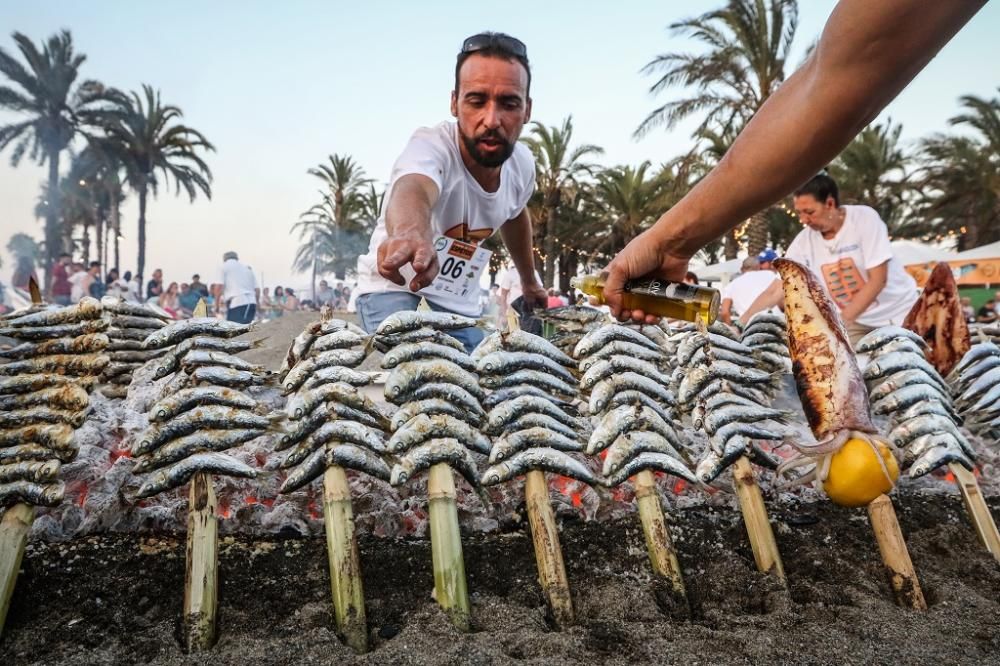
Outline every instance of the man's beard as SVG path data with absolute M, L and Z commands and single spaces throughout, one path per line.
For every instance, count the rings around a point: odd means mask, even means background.
M 514 143 L 509 141 L 497 131 L 491 130 L 485 132 L 477 137 L 468 137 L 459 125 L 459 134 L 468 152 L 475 162 L 481 166 L 489 168 L 493 168 L 501 166 L 512 154 L 514 150 Z M 488 138 L 502 143 L 501 151 L 494 155 L 486 155 L 481 152 L 477 141 Z

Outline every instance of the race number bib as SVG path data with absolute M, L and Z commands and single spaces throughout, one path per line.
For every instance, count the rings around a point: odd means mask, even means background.
M 471 293 L 479 293 L 481 275 L 487 269 L 491 255 L 490 251 L 475 245 L 443 236 L 438 236 L 433 243 L 437 253 L 439 272 L 429 288 L 437 292 L 445 293 L 460 297 L 467 297 Z

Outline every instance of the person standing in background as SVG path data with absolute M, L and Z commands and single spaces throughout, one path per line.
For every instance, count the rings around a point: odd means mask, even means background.
M 326 280 L 321 280 L 319 284 L 319 289 L 316 294 L 316 303 L 318 307 L 328 306 L 333 307 L 340 296 L 340 292 L 331 288 Z
M 227 251 L 224 256 L 217 283 L 212 285 L 212 289 L 215 300 L 215 313 L 220 313 L 222 300 L 227 304 L 227 320 L 245 324 L 252 322 L 256 316 L 257 304 L 259 297 L 259 290 L 255 276 L 251 267 L 240 262 L 236 251 Z
M 720 319 L 727 324 L 732 324 L 736 316 L 746 312 L 758 297 L 778 278 L 777 274 L 769 270 L 760 269 L 760 263 L 757 258 L 749 257 L 742 261 L 741 274 L 722 289 L 721 298 Z M 748 323 L 743 317 L 739 318 L 743 324 Z
M 87 292 L 89 296 L 99 299 L 105 295 L 107 287 L 101 275 L 101 268 L 100 263 L 96 261 L 91 261 L 89 267 L 88 273 L 90 277 L 87 288 Z
M 51 286 L 52 300 L 57 304 L 65 306 L 71 304 L 72 289 L 72 285 L 69 279 L 71 268 L 70 262 L 71 258 L 69 254 L 64 252 L 60 254 L 57 261 L 53 266 L 51 272 Z
M 768 248 L 763 251 L 758 255 L 757 259 L 759 263 L 759 270 L 774 271 L 773 265 L 773 261 L 779 258 L 779 256 L 775 250 Z
M 197 293 L 208 302 L 210 292 L 208 286 L 200 282 L 200 274 L 193 274 L 191 283 L 189 285 L 190 290 Z
M 995 299 L 988 299 L 978 311 L 976 317 L 976 323 L 989 324 L 996 322 L 999 318 L 996 309 L 996 303 Z
M 105 294 L 113 297 L 120 298 L 124 296 L 124 293 L 121 289 L 121 281 L 119 276 L 119 272 L 117 268 L 113 268 L 108 271 L 105 281 Z
M 502 320 L 506 316 L 508 307 L 512 309 L 521 317 L 520 326 L 525 331 L 536 334 L 542 334 L 542 325 L 540 320 L 531 316 L 533 305 L 525 304 L 519 272 L 514 265 L 509 265 L 499 279 L 498 312 L 500 319 L 499 325 L 506 325 Z M 536 284 L 541 284 L 541 278 L 535 270 Z M 547 303 L 541 302 L 542 310 Z
M 187 283 L 180 284 L 180 293 L 178 297 L 178 304 L 183 315 L 189 317 L 193 315 L 193 311 L 204 297 L 200 291 L 193 290 Z
M 147 302 L 157 298 L 163 293 L 163 275 L 161 269 L 158 268 L 153 271 L 152 277 L 146 287 L 146 300 Z
M 283 286 L 276 286 L 274 292 L 274 296 L 272 300 L 272 304 L 271 317 L 281 317 L 284 313 L 284 308 L 285 298 Z
M 292 288 L 289 287 L 285 289 L 285 296 L 283 305 L 283 309 L 287 312 L 292 312 L 298 310 L 300 307 L 300 303 Z
M 900 325 L 918 298 L 917 284 L 893 255 L 886 224 L 873 208 L 861 205 L 840 205 L 838 184 L 826 173 L 820 173 L 795 190 L 793 198 L 795 211 L 805 226 L 788 247 L 786 257 L 809 268 L 823 284 L 828 294 L 837 306 L 852 345 L 873 329 L 893 324 Z M 776 280 L 746 312 L 748 318 L 761 310 L 783 304 L 783 290 L 781 280 Z
M 273 302 L 270 293 L 270 288 L 263 287 L 258 309 L 258 319 L 263 319 L 264 317 L 271 318 L 273 315 Z
M 171 282 L 166 290 L 161 294 L 157 300 L 159 307 L 166 311 L 175 319 L 180 318 L 179 291 L 177 282 Z
M 960 302 L 964 317 L 967 323 L 975 323 L 976 312 L 971 302 L 971 298 L 967 297 L 961 297 Z

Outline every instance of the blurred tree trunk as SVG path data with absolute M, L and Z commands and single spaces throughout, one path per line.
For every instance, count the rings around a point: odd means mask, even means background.
M 559 264 L 560 268 L 559 273 L 559 291 L 563 293 L 569 294 L 571 290 L 570 281 L 576 274 L 579 266 L 579 253 L 575 250 L 569 250 L 560 255 L 560 259 Z
M 111 206 L 109 226 L 113 234 L 114 248 L 114 263 L 115 267 L 121 270 L 119 241 L 120 233 L 120 210 L 117 196 L 114 196 Z
M 735 230 L 730 230 L 725 234 L 724 241 L 724 256 L 726 260 L 736 259 L 738 255 L 739 245 L 735 235 Z
M 82 227 L 82 234 L 81 238 L 83 262 L 85 266 L 89 266 L 90 260 L 90 236 L 89 231 L 91 226 L 89 221 L 84 220 Z
M 747 228 L 747 248 L 748 256 L 755 257 L 768 247 L 769 228 L 765 210 L 757 213 L 752 216 Z

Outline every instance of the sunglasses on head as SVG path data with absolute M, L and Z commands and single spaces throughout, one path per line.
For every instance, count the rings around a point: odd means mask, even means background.
M 519 58 L 527 58 L 527 53 L 525 44 L 516 38 L 503 34 L 489 33 L 481 33 L 471 36 L 464 40 L 461 51 L 462 54 L 470 54 L 493 47 L 498 47 L 510 53 Z

